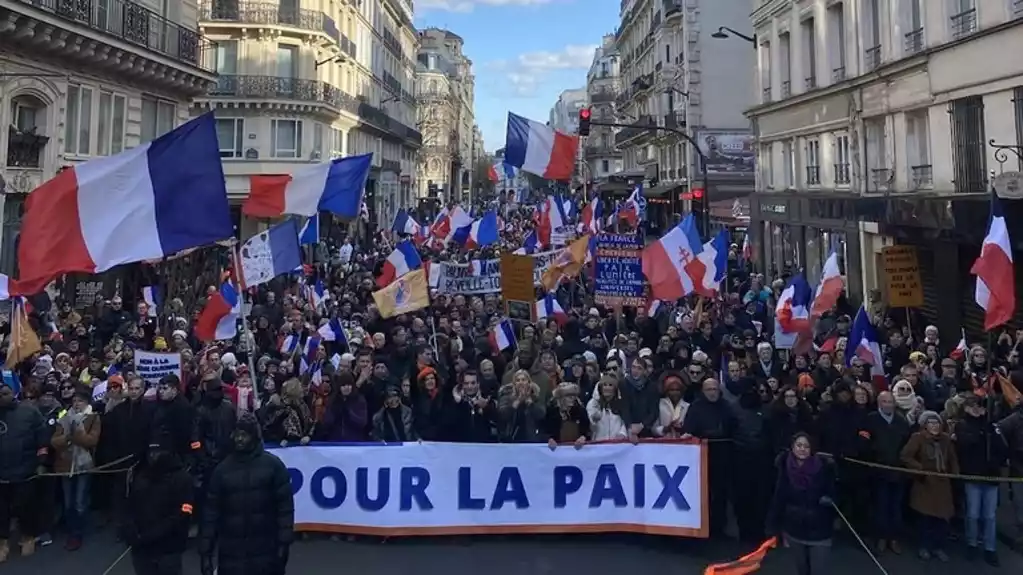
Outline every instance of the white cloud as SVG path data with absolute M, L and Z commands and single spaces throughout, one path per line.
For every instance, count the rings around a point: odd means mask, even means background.
M 591 63 L 597 45 L 568 45 L 558 52 L 540 51 L 524 53 L 511 60 L 501 60 L 490 62 L 488 67 L 503 74 L 512 94 L 522 97 L 531 96 L 552 72 L 587 69 Z
M 416 5 L 416 10 L 430 10 L 461 13 L 465 13 L 472 12 L 476 6 L 531 6 L 547 4 L 554 0 L 417 0 Z

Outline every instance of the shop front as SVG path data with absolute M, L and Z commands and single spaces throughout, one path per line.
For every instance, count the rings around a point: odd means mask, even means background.
M 858 222 L 854 220 L 821 217 L 821 212 L 812 204 L 813 198 L 775 194 L 752 194 L 750 198 L 750 235 L 754 250 L 755 268 L 770 278 L 784 278 L 801 271 L 812 286 L 820 281 L 824 264 L 832 252 L 838 253 L 840 271 L 845 275 L 850 299 L 855 302 L 862 302 L 861 259 Z

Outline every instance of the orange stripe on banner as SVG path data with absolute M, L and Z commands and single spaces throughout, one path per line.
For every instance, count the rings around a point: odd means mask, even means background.
M 193 506 L 190 504 L 182 504 L 181 509 L 182 513 L 191 515 L 193 512 Z
M 295 523 L 295 530 L 301 532 L 331 533 L 386 537 L 395 536 L 443 536 L 505 534 L 554 534 L 577 533 L 632 533 L 699 538 L 705 538 L 709 535 L 702 529 L 686 528 L 624 523 L 536 525 L 449 526 L 437 527 L 386 527 L 317 523 Z
M 761 563 L 769 551 L 777 546 L 777 537 L 772 537 L 761 544 L 755 551 L 732 562 L 711 565 L 706 568 L 704 575 L 745 575 L 753 573 L 760 569 Z

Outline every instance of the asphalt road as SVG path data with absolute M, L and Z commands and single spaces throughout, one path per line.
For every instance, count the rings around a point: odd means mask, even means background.
M 448 575 L 475 575 L 485 570 L 488 575 L 563 575 L 567 573 L 643 573 L 700 575 L 708 564 L 735 559 L 752 550 L 735 542 L 715 542 L 640 536 L 606 535 L 581 535 L 577 536 L 540 536 L 394 539 L 383 542 L 377 539 L 351 542 L 316 536 L 296 543 L 292 550 L 288 573 L 298 575 L 335 575 L 339 568 L 364 575 L 407 575 L 411 573 L 434 573 Z M 89 539 L 81 550 L 70 554 L 57 542 L 26 559 L 14 555 L 2 568 L 3 575 L 38 575 L 46 573 L 72 573 L 76 575 L 130 575 L 134 574 L 128 556 L 113 566 L 125 549 L 107 534 L 102 532 Z M 1023 573 L 1023 556 L 1003 548 L 1001 552 L 1002 566 L 996 570 L 981 563 L 971 564 L 963 561 L 960 549 L 953 549 L 951 562 L 943 564 L 936 561 L 922 562 L 909 549 L 901 556 L 886 554 L 880 559 L 890 575 L 931 575 L 963 573 L 969 568 L 977 575 L 985 573 Z M 852 539 L 842 538 L 834 549 L 828 575 L 867 575 L 880 573 L 867 555 L 860 550 Z M 795 571 L 785 549 L 777 549 L 770 554 L 759 574 L 764 575 L 793 575 Z M 193 550 L 186 553 L 186 575 L 199 575 L 198 558 Z

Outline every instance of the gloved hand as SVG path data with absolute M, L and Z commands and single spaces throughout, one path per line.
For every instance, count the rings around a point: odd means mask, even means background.
M 824 495 L 820 497 L 819 502 L 820 505 L 829 507 L 835 505 L 833 500 L 830 496 Z
M 214 575 L 214 567 L 212 555 L 200 555 L 200 567 L 201 575 Z

